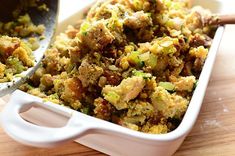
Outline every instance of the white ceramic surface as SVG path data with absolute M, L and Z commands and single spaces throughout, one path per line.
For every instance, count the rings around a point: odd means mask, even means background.
M 172 155 L 180 145 L 193 126 L 199 113 L 215 59 L 217 50 L 224 31 L 224 27 L 219 27 L 217 31 L 201 74 L 197 88 L 195 90 L 186 113 L 181 123 L 177 129 L 169 133 L 159 135 L 147 134 L 135 131 L 92 117 L 88 116 L 65 107 L 48 102 L 45 102 L 41 99 L 18 90 L 13 93 L 9 102 L 2 112 L 1 116 L 2 126 L 8 135 L 17 141 L 27 145 L 39 147 L 49 147 L 58 145 L 67 141 L 76 139 L 77 142 L 107 154 L 120 156 L 131 155 L 140 156 L 144 155 L 155 156 L 155 155 L 162 156 Z M 76 18 L 78 19 L 82 17 L 82 12 L 87 9 L 85 8 L 64 20 L 61 24 L 62 28 L 58 29 L 62 31 L 65 25 L 74 23 Z M 27 122 L 20 117 L 19 113 L 26 111 L 29 110 L 21 116 L 32 123 Z M 33 123 L 38 125 L 31 124 Z

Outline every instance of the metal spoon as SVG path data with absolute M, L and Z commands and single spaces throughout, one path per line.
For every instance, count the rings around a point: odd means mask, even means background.
M 41 40 L 39 40 L 40 47 L 36 50 L 33 53 L 35 59 L 35 63 L 34 67 L 29 68 L 28 70 L 21 73 L 19 77 L 14 76 L 13 81 L 9 82 L 0 83 L 0 97 L 12 92 L 16 89 L 23 83 L 24 83 L 27 78 L 32 75 L 39 66 L 40 62 L 43 57 L 44 53 L 49 46 L 52 39 L 54 35 L 55 29 L 57 22 L 57 16 L 59 0 L 42 0 L 44 4 L 45 3 L 49 9 L 49 11 L 38 11 L 38 10 L 34 8 L 30 8 L 27 12 L 30 16 L 32 20 L 32 21 L 35 25 L 42 24 L 46 27 L 46 29 L 44 33 L 45 39 Z M 12 12 L 16 6 L 20 3 L 18 2 L 23 0 L 0 0 L 0 21 L 8 21 L 12 20 Z

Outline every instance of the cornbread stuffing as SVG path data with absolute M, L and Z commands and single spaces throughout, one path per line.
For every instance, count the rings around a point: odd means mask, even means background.
M 6 82 L 12 79 L 13 75 L 18 74 L 30 67 L 32 67 L 34 64 L 33 60 L 32 51 L 30 47 L 24 42 L 18 38 L 14 37 L 2 36 L 0 36 L 0 82 Z
M 38 40 L 36 36 L 42 36 L 45 29 L 44 25 L 34 25 L 28 13 L 25 13 L 29 7 L 33 7 L 33 8 L 45 11 L 48 9 L 44 4 L 40 5 L 38 0 L 24 0 L 20 1 L 16 8 L 12 13 L 13 18 L 12 21 L 2 22 L 0 18 L 0 83 L 5 82 L 11 81 L 14 75 L 19 74 L 24 71 L 33 66 L 34 66 L 34 62 L 33 51 L 39 48 Z M 23 40 L 21 39 L 27 36 L 27 40 Z
M 186 111 L 207 56 L 216 27 L 204 25 L 202 20 L 204 15 L 209 15 L 207 11 L 198 7 L 191 9 L 188 4 L 187 0 L 107 0 L 105 1 L 96 3 L 90 10 L 82 23 L 74 26 L 69 26 L 65 33 L 61 33 L 56 39 L 53 45 L 47 51 L 40 67 L 26 84 L 22 85 L 21 89 L 29 93 L 68 107 L 89 115 L 112 122 L 131 129 L 147 133 L 158 134 L 167 133 L 177 128 L 183 117 Z

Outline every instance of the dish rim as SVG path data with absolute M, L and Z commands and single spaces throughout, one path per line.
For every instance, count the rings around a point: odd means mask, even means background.
M 133 130 L 114 123 L 107 121 L 88 115 L 82 113 L 78 111 L 76 111 L 76 112 L 101 121 L 117 126 L 120 128 L 124 128 L 124 130 L 126 130 L 125 134 L 128 135 L 135 137 L 135 138 L 151 140 L 156 141 L 156 140 L 161 141 L 168 141 L 175 140 L 187 134 L 191 129 L 195 123 L 201 108 L 203 101 L 204 97 L 213 67 L 218 49 L 223 36 L 224 31 L 225 27 L 223 26 L 219 26 L 216 31 L 207 57 L 204 64 L 198 80 L 198 84 L 193 93 L 192 98 L 191 98 L 186 111 L 183 118 L 180 123 L 176 129 L 165 134 L 151 134 Z M 67 27 L 65 27 L 66 24 L 69 25 L 68 22 L 76 16 L 77 14 L 86 12 L 96 1 L 96 0 L 92 2 L 91 2 L 83 8 L 79 10 L 75 13 L 63 21 L 62 21 L 57 25 L 62 25 L 62 29 L 58 29 L 60 33 L 65 31 Z M 69 108 L 70 109 L 74 111 L 73 109 Z M 58 32 L 55 33 L 58 34 Z
M 165 141 L 163 142 L 175 140 L 185 135 L 190 131 L 194 124 L 197 118 L 200 111 L 205 92 L 206 92 L 207 85 L 209 81 L 210 76 L 216 55 L 219 45 L 221 39 L 224 31 L 224 27 L 220 26 L 217 30 L 214 37 L 212 45 L 209 51 L 209 53 L 204 65 L 198 81 L 198 84 L 189 103 L 188 107 L 182 120 L 178 127 L 174 130 L 165 134 L 151 134 L 133 130 L 114 123 L 97 118 L 93 116 L 88 115 L 64 106 L 56 104 L 52 102 L 42 102 L 50 105 L 50 106 L 55 108 L 63 112 L 69 113 L 71 117 L 73 113 L 78 113 L 86 118 L 88 118 L 97 122 L 101 122 L 105 125 L 101 126 L 97 126 L 99 127 L 94 126 L 90 127 L 91 128 L 87 130 L 106 130 L 110 131 L 119 132 L 125 135 L 127 135 L 137 139 L 152 141 Z M 43 99 L 39 97 L 30 94 L 22 91 L 16 91 L 16 92 L 12 94 L 17 94 L 21 92 L 25 94 L 27 96 L 32 96 L 28 98 L 34 98 L 39 99 L 43 101 Z
M 209 50 L 208 56 L 206 60 L 200 75 L 197 86 L 193 93 L 193 95 L 188 105 L 187 109 L 183 118 L 181 122 L 178 127 L 174 130 L 165 134 L 150 134 L 138 131 L 133 130 L 111 122 L 107 121 L 91 116 L 82 113 L 74 110 L 51 102 L 47 102 L 52 106 L 62 111 L 70 114 L 74 113 L 78 113 L 83 116 L 87 118 L 91 119 L 95 121 L 104 123 L 104 125 L 100 127 L 93 126 L 91 129 L 96 130 L 103 130 L 107 129 L 116 132 L 118 132 L 131 137 L 134 139 L 139 139 L 149 141 L 159 141 L 166 142 L 176 140 L 184 136 L 186 136 L 193 126 L 198 116 L 206 90 L 213 67 L 215 60 L 216 54 L 218 50 L 220 42 L 222 38 L 224 30 L 224 26 L 217 27 L 217 29 L 211 46 Z M 84 13 L 88 7 L 90 7 L 94 2 L 83 8 L 79 10 L 74 14 L 70 16 L 63 21 L 61 21 L 58 25 L 63 25 L 67 22 L 74 16 L 80 13 Z M 19 94 L 21 92 L 30 97 L 30 96 L 38 99 L 43 100 L 42 98 L 28 94 L 27 92 L 17 91 L 12 94 Z

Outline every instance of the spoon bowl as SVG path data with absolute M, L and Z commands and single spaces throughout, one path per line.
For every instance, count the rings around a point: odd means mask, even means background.
M 33 51 L 34 61 L 35 59 L 35 64 L 34 66 L 19 74 L 15 75 L 14 76 L 12 80 L 13 81 L 8 82 L 0 83 L 0 97 L 12 92 L 16 89 L 23 83 L 25 82 L 27 78 L 31 76 L 40 65 L 41 60 L 47 48 L 49 47 L 54 35 L 55 30 L 57 22 L 57 16 L 59 1 L 57 0 L 43 0 L 43 1 L 49 9 L 48 11 L 38 11 L 40 10 L 34 8 L 30 8 L 27 12 L 31 18 L 33 23 L 36 25 L 41 24 L 42 24 L 46 27 L 44 34 L 45 38 L 42 40 L 38 39 L 40 40 L 38 41 L 40 46 L 37 50 Z M 12 9 L 5 9 L 4 11 L 4 18 L 0 17 L 1 22 L 1 18 L 3 21 L 12 20 L 9 18 L 13 18 L 11 16 Z M 7 2 L 9 0 L 5 0 L 1 0 L 1 6 L 3 6 L 4 2 L 5 1 L 6 1 L 6 3 L 5 7 L 6 7 L 10 4 Z M 18 5 L 17 0 L 10 0 L 11 4 L 14 5 Z M 28 39 L 26 38 L 21 38 L 24 39 Z

